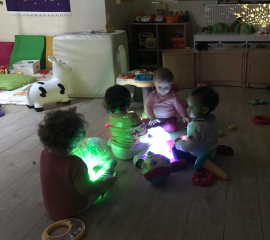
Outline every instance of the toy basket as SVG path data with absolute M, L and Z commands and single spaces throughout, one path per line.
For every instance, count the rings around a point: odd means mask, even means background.
M 178 15 L 174 15 L 172 16 L 165 16 L 166 22 L 169 23 L 177 23 L 178 21 Z
M 182 49 L 180 48 L 185 48 L 185 43 L 184 38 L 173 38 L 171 39 L 173 48 L 177 48 Z

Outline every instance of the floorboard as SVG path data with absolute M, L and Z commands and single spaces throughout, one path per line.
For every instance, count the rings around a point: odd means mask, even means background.
M 215 163 L 229 175 L 228 183 L 217 178 L 210 187 L 203 187 L 195 186 L 192 182 L 193 166 L 189 165 L 187 169 L 176 173 L 172 173 L 165 185 L 154 187 L 144 179 L 140 170 L 135 168 L 131 161 L 118 161 L 117 172 L 118 179 L 114 186 L 86 212 L 78 216 L 86 224 L 86 232 L 82 239 L 101 240 L 207 240 L 270 240 L 270 230 L 269 226 L 270 218 L 270 125 L 263 126 L 253 123 L 252 118 L 256 115 L 263 115 L 270 116 L 270 102 L 266 105 L 256 106 L 250 104 L 250 99 L 261 98 L 270 100 L 269 91 L 262 89 L 248 89 L 233 87 L 214 87 L 220 97 L 220 103 L 214 113 L 217 117 L 220 129 L 224 135 L 219 138 L 219 144 L 230 145 L 234 150 L 235 154 L 231 157 L 218 155 L 214 158 Z M 59 103 L 46 105 L 44 112 L 38 113 L 23 106 L 5 105 L 0 108 L 7 114 L 0 119 L 1 132 L 0 147 L 0 224 L 1 240 L 29 240 L 40 239 L 43 231 L 54 221 L 47 216 L 42 203 L 39 175 L 39 155 L 43 148 L 37 135 L 37 126 L 47 111 L 57 109 L 67 109 L 71 106 L 77 106 L 79 112 L 84 115 L 89 124 L 86 137 L 100 137 L 108 141 L 110 134 L 109 129 L 103 126 L 109 121 L 109 113 L 102 107 L 102 99 L 73 99 L 71 105 L 64 105 Z M 186 124 L 179 119 L 178 131 L 170 135 L 173 140 L 184 133 Z M 142 114 L 142 103 L 135 102 L 130 109 Z M 177 93 L 184 102 L 191 90 L 184 90 Z M 233 131 L 227 130 L 230 124 L 236 124 L 239 128 Z

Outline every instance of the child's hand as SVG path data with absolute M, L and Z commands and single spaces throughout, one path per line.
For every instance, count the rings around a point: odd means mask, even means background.
M 117 177 L 111 177 L 107 178 L 105 181 L 104 179 L 103 185 L 104 183 L 104 188 L 107 189 L 113 186 L 113 185 L 117 179 Z
M 184 117 L 182 117 L 184 123 L 189 123 L 190 121 L 186 116 Z
M 156 119 L 152 120 L 149 121 L 149 126 L 152 126 L 157 123 L 160 123 L 160 120 Z

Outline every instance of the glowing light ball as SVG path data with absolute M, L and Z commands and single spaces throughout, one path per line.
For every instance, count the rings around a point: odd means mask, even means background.
M 87 166 L 90 180 L 95 181 L 99 179 L 105 172 L 107 168 L 106 164 L 109 160 L 113 159 L 113 155 L 110 149 L 107 144 L 107 142 L 102 139 L 93 137 L 94 138 L 87 138 L 82 141 L 77 148 L 76 148 L 72 151 L 72 155 L 75 155 L 79 157 L 84 161 Z
M 170 134 L 166 132 L 165 131 L 163 128 L 159 127 L 156 127 L 148 129 L 148 135 L 141 137 L 140 140 L 142 142 L 146 142 L 150 144 L 151 144 L 149 151 L 155 154 L 160 154 L 165 156 L 173 162 L 174 160 L 174 158 L 172 152 L 172 147 L 174 146 L 174 142 L 171 138 Z
M 162 155 L 158 154 L 153 154 L 152 152 L 148 152 L 148 155 L 142 166 L 142 174 L 144 175 L 145 179 L 149 181 L 153 184 L 156 185 L 164 183 L 170 175 L 171 173 L 171 165 L 170 160 L 166 157 Z

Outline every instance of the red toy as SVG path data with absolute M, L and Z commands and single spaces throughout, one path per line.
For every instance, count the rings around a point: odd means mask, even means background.
M 201 186 L 208 186 L 212 184 L 214 180 L 214 175 L 206 171 L 201 171 L 199 172 L 195 172 L 192 177 L 192 180 L 194 184 Z
M 137 76 L 135 74 L 131 72 L 129 72 L 125 73 L 119 74 L 119 78 L 126 79 L 136 78 L 135 77 Z
M 253 122 L 257 124 L 266 125 L 270 124 L 270 118 L 267 116 L 262 115 L 258 115 L 253 117 Z

